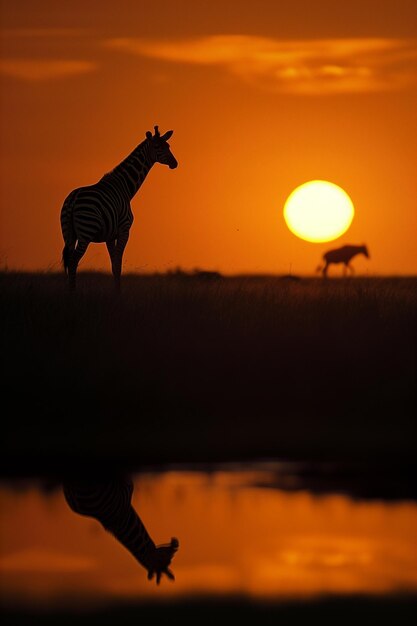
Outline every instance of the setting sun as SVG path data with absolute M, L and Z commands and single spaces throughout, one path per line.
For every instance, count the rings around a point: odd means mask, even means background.
M 314 180 L 303 184 L 295 189 L 288 198 L 284 207 L 284 219 L 290 231 L 298 237 L 311 242 L 321 242 L 330 241 L 339 237 L 349 229 L 354 216 L 354 209 L 352 201 L 344 190 L 338 186 L 330 182 L 319 180 Z

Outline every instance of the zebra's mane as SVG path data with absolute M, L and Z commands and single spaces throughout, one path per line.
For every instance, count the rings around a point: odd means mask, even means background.
M 101 178 L 101 180 L 111 177 L 114 173 L 116 168 L 113 168 L 113 169 L 105 173 Z
M 130 154 L 113 168 L 102 176 L 101 180 L 106 179 L 113 176 L 115 174 L 116 174 L 120 167 L 134 157 L 135 153 L 139 152 L 140 151 L 143 153 L 144 146 L 146 145 L 146 140 L 145 140 L 139 144 Z

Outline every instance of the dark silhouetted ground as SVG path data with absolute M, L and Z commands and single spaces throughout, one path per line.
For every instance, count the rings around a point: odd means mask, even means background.
M 181 624 L 212 624 L 219 621 L 223 624 L 308 624 L 313 623 L 344 626 L 373 623 L 386 626 L 394 624 L 408 624 L 417 607 L 417 599 L 412 595 L 360 597 L 353 596 L 320 598 L 315 600 L 302 600 L 277 603 L 271 602 L 260 602 L 237 598 L 226 599 L 218 598 L 206 599 L 192 598 L 171 602 L 148 603 L 120 607 L 112 606 L 98 610 L 46 612 L 3 611 L 4 623 L 10 626 L 42 625 L 47 626 L 58 624 L 65 626 L 76 623 L 80 626 L 103 626 L 119 624 L 125 626 L 150 623 L 159 625 L 170 623 Z
M 397 483 L 412 490 L 411 477 L 416 451 L 415 427 L 417 278 L 302 279 L 294 281 L 273 277 L 218 277 L 214 280 L 184 279 L 171 275 L 125 275 L 121 296 L 114 294 L 111 275 L 80 273 L 77 294 L 68 294 L 64 277 L 59 274 L 28 274 L 7 272 L 0 274 L 3 371 L 1 396 L 4 419 L 2 429 L 1 470 L 3 475 L 50 473 L 96 466 L 137 468 L 149 463 L 230 461 L 270 457 L 294 460 L 348 464 L 378 472 L 397 472 Z

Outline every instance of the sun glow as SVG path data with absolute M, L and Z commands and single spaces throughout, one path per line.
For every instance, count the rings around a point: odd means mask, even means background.
M 284 206 L 284 218 L 289 230 L 299 238 L 312 242 L 322 242 L 334 240 L 347 231 L 351 224 L 354 216 L 354 206 L 347 193 L 340 187 L 330 182 L 319 180 L 314 180 L 303 184 L 295 189 L 289 196 Z

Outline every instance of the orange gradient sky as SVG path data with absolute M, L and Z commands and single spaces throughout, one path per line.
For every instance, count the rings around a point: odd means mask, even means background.
M 352 0 L 342 5 L 330 0 L 279 2 L 272 0 L 118 0 L 56 2 L 52 0 L 3 0 L 1 4 L 1 199 L 0 267 L 21 270 L 59 269 L 62 246 L 59 215 L 64 197 L 75 187 L 92 184 L 127 155 L 156 123 L 164 130 L 174 129 L 171 147 L 180 164 L 174 172 L 156 164 L 133 202 L 135 218 L 125 256 L 124 271 L 161 272 L 177 267 L 214 269 L 225 273 L 252 272 L 313 274 L 324 250 L 348 243 L 367 244 L 372 258 L 356 257 L 355 271 L 372 275 L 416 273 L 417 193 L 417 5 L 415 0 Z M 289 231 L 282 216 L 285 200 L 296 186 L 313 179 L 328 180 L 342 187 L 350 196 L 357 211 L 350 229 L 336 241 L 318 244 L 300 240 Z M 91 245 L 80 267 L 110 270 L 105 244 Z

